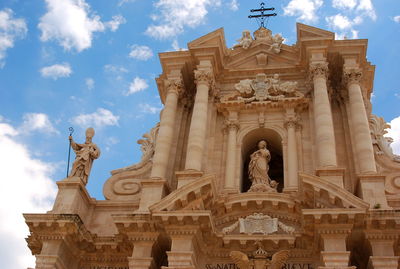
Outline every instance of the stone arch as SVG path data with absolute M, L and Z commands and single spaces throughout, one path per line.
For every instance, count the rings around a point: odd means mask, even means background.
M 253 127 L 242 129 L 238 136 L 239 156 L 239 188 L 241 192 L 247 191 L 251 184 L 249 181 L 247 173 L 247 169 L 250 154 L 255 151 L 259 141 L 265 139 L 268 144 L 268 148 L 271 153 L 271 158 L 269 176 L 274 180 L 279 181 L 278 191 L 282 191 L 284 184 L 284 151 L 283 147 L 285 135 L 283 129 L 276 126 L 269 126 L 268 128 Z

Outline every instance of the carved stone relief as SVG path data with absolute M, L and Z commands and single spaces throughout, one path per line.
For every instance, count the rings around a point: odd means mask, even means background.
M 252 234 L 262 234 L 266 235 L 274 233 L 280 230 L 286 233 L 291 234 L 295 231 L 295 228 L 287 225 L 279 221 L 278 218 L 273 218 L 267 215 L 260 213 L 255 213 L 244 218 L 240 218 L 233 224 L 222 229 L 222 234 L 228 234 L 238 230 L 238 233 L 251 235 Z
M 254 44 L 260 43 L 264 43 L 269 45 L 269 51 L 273 53 L 277 54 L 281 52 L 281 47 L 284 40 L 284 38 L 279 34 L 272 35 L 272 32 L 268 29 L 261 27 L 253 33 L 254 37 L 254 40 L 252 37 L 249 30 L 246 30 L 242 32 L 242 37 L 236 41 L 239 43 L 237 44 L 232 48 L 234 49 L 238 47 L 242 47 L 245 50 L 249 48 Z
M 376 155 L 385 155 L 395 162 L 400 162 L 400 156 L 393 153 L 393 151 L 390 145 L 393 141 L 393 139 L 389 137 L 387 137 L 383 136 L 387 133 L 386 129 L 391 127 L 390 126 L 390 125 L 384 121 L 384 119 L 375 115 L 371 115 L 369 122 L 370 122 L 370 126 L 372 139 L 373 144 L 377 146 L 375 147 L 374 147 Z
M 256 74 L 256 78 L 252 80 L 250 79 L 241 80 L 239 83 L 235 84 L 235 92 L 231 94 L 226 95 L 221 97 L 221 102 L 236 101 L 240 101 L 246 103 L 268 101 L 276 101 L 281 100 L 287 98 L 303 98 L 305 94 L 303 94 L 297 90 L 297 82 L 289 81 L 281 82 L 278 74 L 273 75 L 272 77 L 268 77 L 264 74 Z

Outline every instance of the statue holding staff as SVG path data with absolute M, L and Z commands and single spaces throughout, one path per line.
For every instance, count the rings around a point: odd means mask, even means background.
M 70 140 L 72 149 L 75 151 L 76 155 L 75 161 L 74 161 L 71 172 L 69 177 L 79 177 L 86 186 L 94 159 L 97 159 L 100 155 L 100 150 L 96 144 L 92 143 L 92 139 L 95 133 L 94 128 L 88 128 L 86 131 L 86 138 L 85 143 L 81 144 L 75 143 L 71 135 L 68 140 Z

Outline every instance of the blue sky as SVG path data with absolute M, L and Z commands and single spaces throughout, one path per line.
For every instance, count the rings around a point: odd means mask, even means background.
M 0 209 L 0 219 L 7 219 L 0 227 L 0 263 L 9 269 L 33 266 L 22 237 L 28 233 L 20 214 L 24 212 L 43 212 L 49 209 L 55 196 L 56 186 L 54 182 L 65 177 L 68 148 L 68 127 L 72 126 L 75 130 L 74 137 L 77 142 L 84 142 L 84 129 L 92 125 L 96 131 L 94 141 L 101 148 L 102 154 L 95 162 L 87 187 L 93 198 L 102 199 L 102 185 L 109 176 L 109 171 L 135 163 L 140 160 L 141 153 L 136 141 L 159 120 L 158 113 L 162 107 L 154 79 L 161 73 L 157 53 L 185 48 L 187 43 L 220 27 L 224 28 L 227 45 L 231 47 L 246 28 L 254 32 L 258 27 L 257 23 L 248 19 L 249 9 L 259 7 L 259 1 L 212 0 L 159 0 L 155 1 L 135 0 L 2 0 L 0 4 L 0 162 L 2 167 L 0 185 L 0 202 L 14 205 Z M 269 20 L 268 27 L 275 33 L 281 33 L 289 45 L 296 43 L 296 21 L 335 32 L 338 38 L 369 38 L 367 57 L 376 67 L 373 99 L 373 113 L 383 117 L 392 124 L 391 136 L 396 140 L 392 145 L 395 151 L 400 155 L 400 73 L 398 65 L 400 61 L 400 1 L 396 0 L 266 0 L 266 6 L 275 6 L 278 16 Z

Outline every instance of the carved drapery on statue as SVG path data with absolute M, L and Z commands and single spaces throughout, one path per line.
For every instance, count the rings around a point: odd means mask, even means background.
M 305 94 L 303 94 L 297 90 L 297 82 L 289 81 L 281 82 L 278 74 L 274 74 L 272 77 L 268 77 L 264 74 L 260 73 L 261 74 L 257 74 L 255 79 L 248 79 L 242 80 L 234 86 L 235 88 L 235 92 L 224 96 L 220 99 L 222 103 L 232 101 L 238 101 L 246 103 L 256 102 L 271 101 L 276 101 L 281 100 L 287 98 L 303 98 Z
M 76 157 L 72 167 L 71 173 L 70 173 L 69 177 L 76 177 L 80 178 L 85 185 L 87 184 L 93 162 L 93 160 L 98 158 L 100 155 L 100 150 L 96 144 L 92 143 L 92 139 L 95 133 L 94 128 L 88 128 L 86 131 L 86 139 L 85 143 L 81 144 L 76 143 L 71 136 L 69 137 L 72 149 L 76 152 Z
M 244 30 L 242 33 L 242 37 L 236 41 L 239 43 L 237 44 L 232 48 L 242 47 L 243 49 L 247 49 L 254 45 L 261 43 L 269 45 L 269 51 L 276 54 L 280 53 L 281 51 L 282 44 L 284 40 L 284 38 L 279 34 L 272 35 L 272 33 L 270 30 L 263 27 L 260 27 L 259 29 L 254 32 L 254 40 L 252 37 L 249 30 Z
M 269 151 L 267 148 L 267 142 L 263 140 L 258 143 L 258 149 L 250 155 L 250 160 L 248 169 L 249 177 L 252 183 L 251 188 L 250 186 L 249 192 L 275 192 L 278 184 L 276 181 L 270 179 L 268 175 L 269 167 L 269 161 L 271 160 L 271 156 Z

